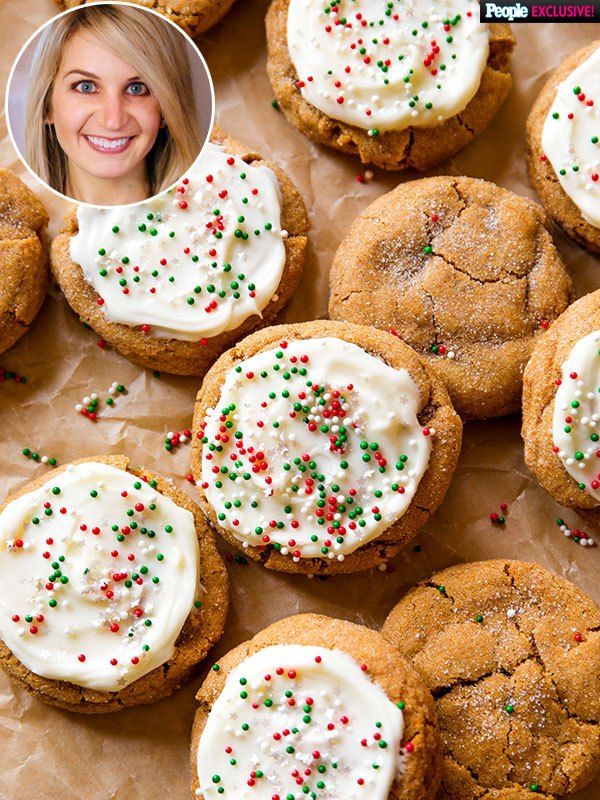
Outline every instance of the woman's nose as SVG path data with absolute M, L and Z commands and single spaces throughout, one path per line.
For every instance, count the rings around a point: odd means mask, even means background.
M 106 130 L 117 131 L 124 127 L 127 119 L 127 112 L 124 99 L 120 92 L 116 93 L 106 92 L 101 99 L 101 106 L 99 110 L 100 115 L 100 119 Z

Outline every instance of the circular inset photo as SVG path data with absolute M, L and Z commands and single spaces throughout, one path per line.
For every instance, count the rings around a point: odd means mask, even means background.
M 12 142 L 28 170 L 53 191 L 79 203 L 105 207 L 135 204 L 168 190 L 183 176 L 199 155 L 209 135 L 214 117 L 214 93 L 210 73 L 200 50 L 180 28 L 161 15 L 137 5 L 109 2 L 77 7 L 55 17 L 35 32 L 23 47 L 12 68 L 6 92 L 6 114 Z

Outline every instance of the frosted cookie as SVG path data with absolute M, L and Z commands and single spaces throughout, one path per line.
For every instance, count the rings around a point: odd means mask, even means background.
M 575 793 L 591 780 L 600 762 L 600 608 L 574 585 L 535 565 L 516 561 L 496 560 L 458 565 L 437 573 L 408 592 L 390 613 L 381 632 L 413 664 L 434 695 L 445 749 L 442 780 L 437 800 L 529 800 L 533 797 L 553 798 Z
M 532 184 L 547 211 L 569 236 L 593 252 L 600 253 L 600 39 L 566 58 L 545 85 L 534 105 L 527 122 L 526 142 L 529 173 Z
M 194 37 L 202 33 L 215 24 L 227 13 L 233 4 L 233 0 L 129 0 L 132 2 L 155 10 L 164 15 L 177 24 L 191 36 Z M 53 0 L 61 11 L 82 5 L 97 0 Z
M 66 226 L 51 246 L 52 271 L 74 311 L 118 351 L 139 366 L 187 375 L 202 375 L 222 351 L 255 328 L 271 322 L 298 286 L 304 261 L 308 225 L 303 202 L 288 178 L 278 168 L 218 131 L 188 173 L 174 190 L 133 207 L 101 209 L 81 206 L 67 218 Z
M 203 515 L 183 492 L 144 469 L 132 468 L 123 455 L 78 460 L 35 481 L 0 505 L 0 667 L 40 700 L 73 711 L 93 714 L 112 711 L 165 698 L 190 678 L 223 632 L 228 604 L 227 574 Z
M 48 277 L 47 259 L 41 239 L 48 223 L 48 216 L 44 207 L 33 192 L 10 170 L 0 166 L 0 354 L 12 346 L 29 328 L 36 316 L 46 296 Z
M 323 573 L 355 572 L 385 562 L 414 536 L 442 501 L 455 469 L 461 441 L 461 423 L 440 380 L 416 353 L 392 335 L 368 327 L 319 321 L 270 328 L 246 338 L 218 360 L 205 378 L 195 404 L 191 461 L 202 505 L 214 528 L 229 542 L 269 568 L 288 572 Z
M 428 169 L 459 151 L 487 126 L 506 97 L 512 83 L 508 63 L 515 41 L 508 25 L 479 23 L 479 4 L 474 0 L 436 0 L 427 4 L 418 0 L 411 4 L 366 0 L 331 2 L 316 0 L 272 0 L 267 16 L 268 73 L 278 104 L 291 123 L 315 141 L 358 156 L 365 163 L 372 163 L 386 169 Z
M 196 696 L 200 704 L 193 726 L 191 760 L 193 797 L 197 799 L 288 800 L 339 798 L 346 800 L 433 800 L 439 784 L 441 743 L 432 698 L 414 670 L 378 633 L 353 623 L 313 614 L 303 614 L 282 619 L 231 651 L 215 665 Z
M 372 203 L 356 220 L 336 253 L 330 274 L 329 317 L 394 330 L 425 359 L 445 383 L 456 411 L 466 420 L 499 416 L 520 410 L 522 374 L 535 340 L 574 298 L 572 281 L 549 233 L 550 222 L 539 205 L 492 183 L 466 177 L 434 177 L 406 183 Z
M 538 342 L 525 371 L 524 380 L 522 436 L 524 440 L 526 463 L 541 484 L 557 502 L 575 510 L 596 526 L 600 525 L 600 384 L 600 290 L 582 297 L 568 309 Z

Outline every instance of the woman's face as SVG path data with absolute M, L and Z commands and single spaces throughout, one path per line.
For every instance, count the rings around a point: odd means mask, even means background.
M 82 171 L 97 178 L 112 179 L 125 178 L 145 169 L 144 159 L 152 148 L 161 125 L 161 111 L 148 86 L 137 73 L 133 66 L 105 48 L 90 33 L 75 33 L 67 42 L 52 89 L 48 122 L 54 125 L 57 138 L 68 159 Z

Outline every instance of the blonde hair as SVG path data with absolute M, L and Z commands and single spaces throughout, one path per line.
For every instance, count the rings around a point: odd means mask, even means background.
M 196 159 L 201 149 L 202 140 L 197 117 L 193 84 L 185 39 L 173 26 L 154 14 L 126 6 L 97 5 L 81 7 L 60 17 L 47 28 L 38 44 L 29 80 L 25 113 L 26 157 L 28 164 L 39 177 L 54 189 L 64 194 L 68 177 L 67 158 L 59 143 L 53 126 L 47 124 L 53 85 L 60 66 L 63 50 L 70 38 L 79 31 L 89 32 L 107 49 L 122 59 L 124 54 L 147 84 L 159 107 L 164 121 L 152 149 L 146 158 L 149 184 L 152 196 L 174 184 Z

